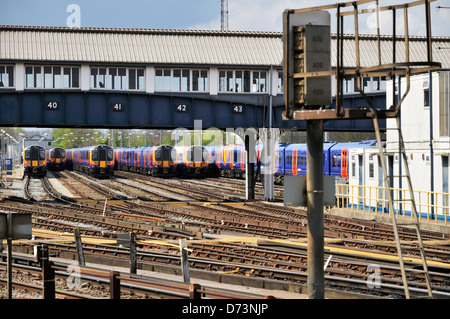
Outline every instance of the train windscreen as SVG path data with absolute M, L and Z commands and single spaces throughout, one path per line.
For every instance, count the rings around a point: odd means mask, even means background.
M 113 149 L 109 148 L 107 150 L 107 159 L 108 161 L 112 161 L 113 159 Z
M 56 148 L 57 149 L 52 149 L 50 153 L 50 156 L 53 158 L 64 158 L 65 156 L 65 151 L 64 149 Z
M 112 148 L 104 147 L 99 147 L 92 150 L 92 160 L 95 161 L 112 161 L 113 159 L 113 150 Z
M 206 149 L 202 147 L 198 146 L 194 146 L 187 150 L 187 160 L 190 161 L 198 162 L 201 161 L 207 161 L 208 154 Z
M 31 160 L 45 160 L 45 149 L 36 147 L 31 147 L 25 150 L 25 156 L 24 160 L 30 161 Z
M 164 146 L 157 148 L 155 151 L 155 160 L 158 161 L 172 161 L 174 160 L 173 153 L 173 148 L 171 147 Z

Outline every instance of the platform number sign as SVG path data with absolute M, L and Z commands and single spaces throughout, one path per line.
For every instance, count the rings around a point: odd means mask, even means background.
M 188 112 L 189 107 L 188 106 L 187 104 L 175 104 L 176 110 L 178 112 Z
M 244 114 L 245 112 L 245 105 L 243 104 L 239 104 L 233 103 L 232 106 L 232 113 L 235 114 Z
M 47 103 L 46 101 L 46 106 L 47 110 L 58 110 L 59 108 L 59 102 L 57 101 L 48 101 Z
M 117 102 L 113 102 L 112 105 L 112 110 L 116 112 L 120 112 L 124 111 L 125 106 L 124 103 Z

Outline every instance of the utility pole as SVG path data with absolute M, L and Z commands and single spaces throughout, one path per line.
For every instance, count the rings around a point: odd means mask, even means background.
M 224 31 L 228 31 L 228 0 L 221 0 L 221 30 Z

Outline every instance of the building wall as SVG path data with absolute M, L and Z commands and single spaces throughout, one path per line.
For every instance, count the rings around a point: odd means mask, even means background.
M 413 188 L 418 190 L 443 192 L 446 188 L 444 184 L 448 182 L 448 173 L 444 177 L 443 167 L 444 157 L 448 157 L 450 151 L 449 124 L 449 103 L 448 99 L 449 83 L 448 78 L 449 71 L 433 72 L 431 84 L 429 74 L 418 75 L 411 77 L 410 89 L 401 106 L 401 125 Z M 388 152 L 393 152 L 394 174 L 399 176 L 399 169 L 398 152 L 398 139 L 396 131 L 388 130 L 386 136 L 386 148 Z M 387 91 L 387 105 L 391 105 L 392 82 L 388 82 Z M 406 188 L 407 179 L 403 178 L 401 186 L 397 177 L 393 186 Z M 402 79 L 400 86 L 401 96 L 406 92 L 406 80 Z M 394 118 L 387 121 L 387 128 L 395 127 Z M 431 109 L 428 103 L 427 95 L 431 91 L 432 103 Z M 430 140 L 432 148 L 433 155 L 431 155 Z M 432 124 L 432 130 L 429 129 Z M 433 166 L 433 174 L 431 171 Z

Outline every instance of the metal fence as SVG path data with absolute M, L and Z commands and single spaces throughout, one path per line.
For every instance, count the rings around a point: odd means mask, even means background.
M 339 208 L 347 208 L 362 211 L 373 214 L 390 214 L 387 196 L 385 187 L 336 184 L 336 206 Z M 414 197 L 417 213 L 421 221 L 441 223 L 447 224 L 450 220 L 449 214 L 450 210 L 450 193 L 445 193 L 426 191 L 416 191 L 414 193 Z M 411 208 L 411 199 L 408 189 L 390 188 L 391 195 L 393 199 L 394 207 L 394 212 L 397 216 L 397 218 L 414 219 Z

